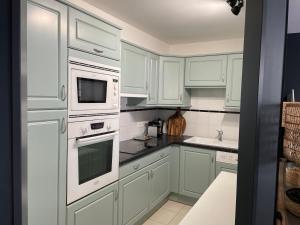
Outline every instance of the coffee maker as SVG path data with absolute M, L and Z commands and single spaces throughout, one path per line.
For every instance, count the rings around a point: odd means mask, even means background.
M 148 122 L 148 136 L 155 137 L 161 137 L 163 133 L 163 130 L 164 120 L 163 120 L 159 118 L 157 119 L 156 119 L 152 121 Z

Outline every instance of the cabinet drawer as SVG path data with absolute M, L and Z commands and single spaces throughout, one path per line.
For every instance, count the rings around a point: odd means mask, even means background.
M 170 147 L 167 147 L 157 152 L 147 155 L 142 158 L 136 160 L 125 165 L 120 167 L 119 179 L 121 179 L 143 168 L 163 158 L 167 157 L 170 153 Z
M 185 80 L 185 86 L 188 87 L 225 87 L 226 85 L 227 55 L 218 55 L 214 56 L 192 57 L 186 60 Z
M 98 224 L 113 225 L 117 225 L 118 201 L 118 183 L 115 183 L 102 189 L 78 201 L 67 207 L 68 216 L 67 223 L 69 225 L 93 225 Z
M 70 47 L 102 56 L 118 60 L 120 60 L 120 30 L 96 18 L 91 16 L 70 7 L 69 12 L 69 43 Z

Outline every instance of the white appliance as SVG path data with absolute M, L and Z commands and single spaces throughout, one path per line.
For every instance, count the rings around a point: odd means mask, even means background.
M 227 152 L 217 151 L 216 157 L 216 161 L 219 162 L 231 164 L 236 165 L 238 164 L 238 154 L 236 153 L 231 153 Z
M 101 115 L 119 113 L 120 109 L 120 93 L 119 95 L 120 85 L 119 81 L 120 77 L 120 68 L 101 64 L 94 62 L 72 57 L 69 57 L 69 86 L 68 90 L 69 96 L 69 118 L 74 118 L 90 116 L 97 116 Z
M 67 184 L 67 205 L 87 195 L 100 189 L 101 188 L 118 180 L 119 172 L 119 115 L 109 115 L 107 116 L 102 116 L 101 119 L 93 120 L 88 120 L 69 123 L 68 128 L 68 161 Z

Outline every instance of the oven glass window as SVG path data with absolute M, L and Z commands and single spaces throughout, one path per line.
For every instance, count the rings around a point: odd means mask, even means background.
M 83 78 L 79 78 L 78 76 L 77 81 L 77 82 L 78 103 L 106 103 L 107 85 L 107 81 L 91 79 Z
M 84 146 L 78 148 L 79 178 L 79 184 L 81 184 L 91 180 L 107 173 L 111 172 L 112 168 L 112 160 L 113 144 L 113 140 L 110 140 L 98 143 Z

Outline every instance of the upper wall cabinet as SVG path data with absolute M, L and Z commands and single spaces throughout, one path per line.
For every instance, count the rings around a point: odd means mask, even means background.
M 148 86 L 147 84 L 148 89 L 148 93 L 147 102 L 148 105 L 153 105 L 157 104 L 158 100 L 158 90 L 159 82 L 158 84 L 159 72 L 159 56 L 152 54 L 150 54 L 149 59 L 149 65 L 148 82 Z
M 28 109 L 52 109 L 67 108 L 67 48 L 67 8 L 66 6 L 55 1 L 39 0 L 27 1 L 27 40 L 28 84 Z
M 219 87 L 221 88 L 226 86 L 226 79 L 227 59 L 227 55 L 217 55 L 215 56 L 192 57 L 186 59 L 185 82 L 185 87 Z
M 94 17 L 69 7 L 69 44 L 71 48 L 77 49 L 94 54 L 106 57 L 113 59 L 120 60 L 120 30 Z
M 183 104 L 184 98 L 184 65 L 185 61 L 184 58 L 170 57 L 160 57 L 160 61 L 159 84 L 159 104 L 166 105 L 178 105 Z
M 240 107 L 241 93 L 242 75 L 243 59 L 243 54 L 234 54 L 228 56 L 228 62 L 227 77 L 226 96 L 225 107 L 230 108 L 238 108 Z
M 122 66 L 121 93 L 125 94 L 142 95 L 147 96 L 148 71 L 149 53 L 141 49 L 131 45 L 123 42 L 122 45 L 122 57 L 121 64 Z

